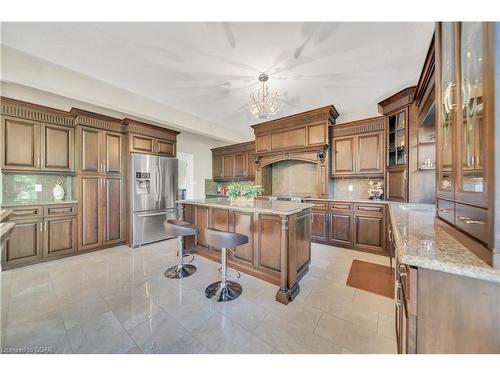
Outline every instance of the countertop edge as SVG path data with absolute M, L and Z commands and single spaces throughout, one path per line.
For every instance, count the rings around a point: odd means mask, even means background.
M 310 208 L 315 206 L 312 204 L 304 203 L 300 203 L 302 206 L 295 209 L 285 211 L 276 209 L 267 208 L 249 207 L 228 206 L 227 204 L 219 204 L 216 202 L 205 202 L 184 200 L 180 200 L 175 202 L 178 204 L 197 205 L 227 209 L 231 209 L 239 211 L 249 211 L 279 215 L 284 215 L 289 216 Z

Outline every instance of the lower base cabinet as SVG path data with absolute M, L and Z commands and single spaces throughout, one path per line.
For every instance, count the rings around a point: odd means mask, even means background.
M 385 229 L 383 217 L 355 216 L 355 239 L 354 246 L 359 249 L 363 249 L 381 252 L 385 251 L 384 234 Z
M 320 242 L 324 241 L 328 241 L 328 215 L 326 212 L 316 211 L 312 211 L 311 217 L 312 223 L 312 240 Z
M 63 256 L 76 252 L 77 246 L 77 204 L 62 204 L 46 206 L 36 206 L 28 207 L 24 206 L 14 207 L 8 207 L 14 211 L 13 220 L 15 226 L 11 236 L 6 243 L 2 256 L 2 264 L 5 269 L 13 268 Z
M 335 245 L 346 246 L 353 246 L 352 216 L 350 214 L 330 213 L 329 216 L 329 225 L 328 227 L 329 231 L 328 240 L 331 244 Z

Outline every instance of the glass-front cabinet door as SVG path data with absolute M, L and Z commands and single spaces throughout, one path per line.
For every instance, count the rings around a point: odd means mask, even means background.
M 485 56 L 487 36 L 487 24 L 480 22 L 463 22 L 456 25 L 459 38 L 459 65 L 460 89 L 457 93 L 459 106 L 457 110 L 457 129 L 459 133 L 457 138 L 457 180 L 455 192 L 456 200 L 471 204 L 487 207 L 486 184 L 487 174 L 487 158 L 486 141 L 491 134 L 488 134 L 485 124 L 488 119 L 487 108 L 489 104 L 485 99 L 485 91 L 490 83 L 485 80 Z
M 388 116 L 388 167 L 397 166 L 406 164 L 407 155 L 406 140 L 407 115 L 407 111 L 403 110 L 392 115 Z
M 437 193 L 438 197 L 453 199 L 454 195 L 453 155 L 454 143 L 454 124 L 456 113 L 456 85 L 454 29 L 455 25 L 450 22 L 446 22 L 438 24 L 437 36 L 438 50 L 440 54 L 440 63 L 437 70 L 439 77 L 436 94 L 437 104 L 440 108 L 439 115 L 437 119 L 437 153 L 436 157 L 437 167 Z

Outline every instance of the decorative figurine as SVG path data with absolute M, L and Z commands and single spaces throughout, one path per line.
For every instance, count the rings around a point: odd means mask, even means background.
M 371 180 L 369 182 L 368 195 L 369 193 L 369 199 L 375 200 L 379 200 L 382 199 L 383 195 L 383 190 L 382 185 L 384 184 L 380 181 L 375 182 Z

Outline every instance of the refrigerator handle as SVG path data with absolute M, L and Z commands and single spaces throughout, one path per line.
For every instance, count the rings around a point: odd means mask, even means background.
M 155 202 L 158 202 L 159 198 L 159 168 L 157 164 L 155 164 L 155 173 L 156 177 L 155 196 Z

